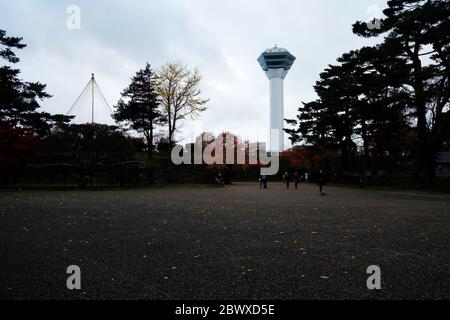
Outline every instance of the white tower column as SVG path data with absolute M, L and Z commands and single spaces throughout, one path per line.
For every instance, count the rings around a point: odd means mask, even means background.
M 270 78 L 270 152 L 280 152 L 284 150 L 284 86 L 284 80 L 278 76 Z

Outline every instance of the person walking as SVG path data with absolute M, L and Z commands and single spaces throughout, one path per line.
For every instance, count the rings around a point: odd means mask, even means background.
M 305 182 L 308 183 L 309 183 L 309 172 L 305 172 L 304 177 L 305 175 Z
M 318 182 L 321 196 L 325 196 L 324 188 L 325 182 L 325 175 L 323 171 L 324 170 L 320 170 L 318 174 Z
M 295 189 L 298 189 L 298 185 L 299 185 L 301 179 L 300 175 L 298 171 L 295 171 L 293 178 L 294 180 L 295 185 Z
M 290 185 L 290 177 L 288 172 L 286 171 L 283 176 L 283 181 L 286 185 L 287 189 L 289 189 Z
M 265 175 L 261 175 L 259 179 L 260 185 L 260 189 L 263 189 L 261 188 L 267 189 L 267 176 Z

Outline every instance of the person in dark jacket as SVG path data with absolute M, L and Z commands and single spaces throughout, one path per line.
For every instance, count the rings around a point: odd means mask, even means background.
M 290 177 L 288 172 L 286 171 L 283 176 L 283 181 L 285 184 L 287 188 L 288 190 L 290 186 Z
M 294 174 L 293 178 L 294 180 L 295 185 L 295 189 L 298 189 L 298 185 L 299 185 L 301 179 L 300 175 L 298 171 L 297 170 Z
M 324 188 L 325 182 L 325 175 L 323 171 L 324 170 L 320 170 L 317 177 L 320 191 L 320 194 L 323 196 L 325 196 Z

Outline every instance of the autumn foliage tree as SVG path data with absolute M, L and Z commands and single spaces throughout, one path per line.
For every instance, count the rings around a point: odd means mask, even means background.
M 0 125 L 0 184 L 3 186 L 15 185 L 21 170 L 24 166 L 28 164 L 39 149 L 41 144 L 39 139 L 30 129 L 11 127 Z

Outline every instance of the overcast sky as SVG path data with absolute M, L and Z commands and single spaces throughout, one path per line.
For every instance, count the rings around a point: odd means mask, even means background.
M 54 113 L 66 113 L 90 78 L 90 73 L 95 73 L 97 81 L 110 105 L 114 105 L 133 74 L 148 62 L 156 69 L 166 62 L 180 62 L 200 69 L 203 76 L 201 87 L 204 97 L 210 98 L 208 109 L 198 121 L 185 121 L 181 135 L 186 143 L 192 140 L 194 132 L 209 131 L 216 133 L 226 130 L 251 140 L 266 141 L 269 123 L 269 83 L 256 60 L 264 50 L 277 44 L 289 50 L 297 59 L 285 82 L 285 118 L 294 118 L 301 102 L 315 99 L 313 86 L 320 72 L 329 64 L 333 64 L 342 53 L 375 42 L 352 35 L 351 26 L 357 19 L 365 21 L 377 14 L 376 10 L 385 8 L 386 0 L 221 0 L 97 0 L 67 1 L 41 0 L 0 0 L 0 28 L 5 29 L 9 35 L 22 36 L 28 47 L 20 52 L 22 76 L 25 81 L 39 81 L 47 84 L 47 91 L 54 97 L 42 103 L 45 110 Z M 69 30 L 66 25 L 69 16 L 66 12 L 69 5 L 78 5 L 81 10 L 81 30 Z

